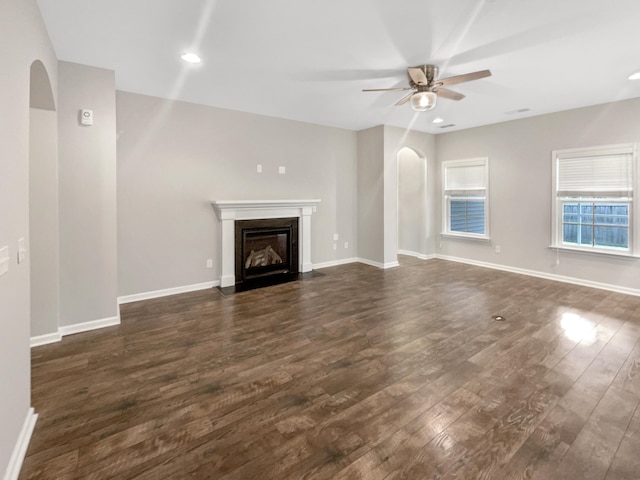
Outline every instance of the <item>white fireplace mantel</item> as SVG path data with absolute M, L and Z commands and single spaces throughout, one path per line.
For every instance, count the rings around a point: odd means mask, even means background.
M 221 223 L 221 272 L 220 283 L 221 287 L 235 286 L 235 220 L 243 220 L 299 217 L 299 269 L 301 273 L 312 271 L 311 254 L 311 215 L 322 200 L 316 199 L 308 200 L 225 200 L 213 201 L 212 204 Z

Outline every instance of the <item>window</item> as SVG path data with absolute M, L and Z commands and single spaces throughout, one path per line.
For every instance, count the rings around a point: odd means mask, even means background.
M 633 247 L 633 193 L 636 173 L 634 145 L 622 145 L 558 151 L 553 152 L 553 214 L 552 247 L 626 255 L 633 255 Z
M 488 239 L 488 158 L 479 158 L 477 159 L 446 161 L 442 163 L 443 173 L 443 234 L 452 235 Z

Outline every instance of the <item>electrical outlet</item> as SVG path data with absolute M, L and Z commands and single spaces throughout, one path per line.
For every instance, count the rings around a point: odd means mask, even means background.
M 338 241 L 339 239 L 339 235 L 338 233 L 334 233 L 333 235 L 333 239 L 334 241 Z
M 347 249 L 348 249 L 348 244 L 349 246 L 348 242 L 345 241 L 344 244 L 344 248 Z
M 337 250 L 337 243 L 334 242 L 333 245 L 333 250 Z
M 8 246 L 3 246 L 5 247 L 0 248 L 0 276 L 1 276 L 8 272 L 10 259 L 9 248 Z
M 208 268 L 212 268 L 213 266 L 213 260 L 211 259 L 207 259 L 206 263 L 206 267 Z
M 495 248 L 495 252 L 496 254 L 500 254 L 501 252 L 501 247 L 500 245 L 496 245 Z
M 257 173 L 262 173 L 263 169 L 261 164 L 257 164 Z

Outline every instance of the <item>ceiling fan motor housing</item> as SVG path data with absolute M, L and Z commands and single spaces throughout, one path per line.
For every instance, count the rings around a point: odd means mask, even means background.
M 438 75 L 438 66 L 426 64 L 424 65 L 417 66 L 413 68 L 419 69 L 423 72 L 427 80 L 427 84 L 417 84 L 408 74 L 409 82 L 410 86 L 420 91 L 427 91 L 431 87 L 432 87 Z

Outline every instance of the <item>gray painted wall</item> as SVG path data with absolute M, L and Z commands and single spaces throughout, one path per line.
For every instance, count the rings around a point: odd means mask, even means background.
M 540 272 L 565 276 L 640 290 L 640 260 L 566 251 L 557 252 L 548 248 L 551 241 L 551 193 L 552 151 L 557 149 L 640 142 L 640 98 L 614 103 L 584 108 L 439 135 L 436 142 L 438 162 L 484 156 L 489 157 L 490 219 L 491 243 L 441 237 L 439 253 L 446 255 Z M 441 228 L 441 182 L 439 180 L 435 199 L 438 205 L 437 228 Z M 500 245 L 502 253 L 495 253 L 495 245 Z M 437 179 L 442 178 L 438 168 Z
M 53 85 L 52 91 L 56 91 L 56 59 L 37 7 L 34 0 L 3 0 L 0 5 L 0 86 L 0 172 L 0 246 L 9 245 L 11 257 L 8 273 L 0 277 L 0 390 L 0 476 L 4 474 L 30 406 L 30 382 L 29 253 L 24 263 L 17 264 L 17 239 L 23 237 L 29 239 L 28 187 L 29 179 L 29 142 L 30 66 L 36 60 L 41 58 Z
M 384 183 L 383 190 L 384 194 L 383 205 L 383 217 L 384 259 L 383 263 L 385 267 L 397 266 L 398 238 L 398 200 L 397 163 L 398 159 L 397 155 L 401 148 L 393 139 L 395 129 L 384 126 L 384 146 L 383 150 L 384 158 Z
M 318 263 L 354 257 L 356 233 L 356 132 L 122 92 L 117 92 L 118 163 L 118 235 L 119 295 L 123 296 L 219 280 L 218 237 L 218 220 L 209 202 L 216 200 L 261 199 L 322 199 L 312 218 L 312 263 Z M 339 233 L 338 250 L 333 250 L 333 233 Z M 214 268 L 206 269 L 206 259 L 214 259 Z M 279 165 L 287 168 L 284 176 L 278 173 Z M 257 164 L 262 164 L 263 173 L 257 173 Z
M 60 284 L 60 326 L 64 326 L 111 318 L 118 316 L 117 305 L 116 161 L 115 75 L 113 71 L 64 62 L 59 63 L 58 117 L 59 144 Z M 79 109 L 93 109 L 94 122 L 92 126 L 79 126 Z
M 59 296 L 59 262 L 58 199 L 57 112 L 33 108 L 30 111 L 29 192 L 29 220 L 31 292 L 31 337 L 56 333 L 58 328 Z
M 357 185 L 358 207 L 357 220 L 358 242 L 357 254 L 359 258 L 380 264 L 384 264 L 384 226 L 383 222 L 384 202 L 384 126 L 379 126 L 357 132 L 357 158 L 358 168 Z

